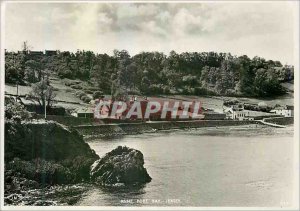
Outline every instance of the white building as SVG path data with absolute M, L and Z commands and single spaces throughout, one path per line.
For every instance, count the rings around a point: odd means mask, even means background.
M 233 105 L 229 107 L 223 107 L 223 110 L 226 115 L 226 118 L 229 119 L 237 120 L 241 121 L 247 119 L 249 119 L 249 111 L 245 111 L 244 108 L 243 104 L 239 104 L 237 105 Z
M 227 119 L 239 120 L 240 121 L 248 119 L 246 120 L 251 120 L 253 119 L 249 119 L 249 112 L 244 110 L 240 111 L 228 110 L 226 113 L 225 111 Z
M 285 117 L 290 117 L 294 116 L 294 106 L 287 106 L 289 105 L 285 106 L 276 107 L 272 110 L 269 112 L 274 113 L 278 115 L 281 115 Z

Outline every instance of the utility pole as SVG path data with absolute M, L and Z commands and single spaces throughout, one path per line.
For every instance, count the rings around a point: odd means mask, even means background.
M 17 102 L 18 96 L 18 82 L 16 82 L 17 92 L 16 102 Z
M 46 94 L 45 92 L 44 99 L 44 103 L 45 101 L 44 106 L 44 117 L 46 121 Z

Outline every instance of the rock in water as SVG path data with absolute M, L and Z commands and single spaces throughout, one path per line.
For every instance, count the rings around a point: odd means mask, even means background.
M 117 148 L 108 153 L 102 158 L 94 162 L 92 166 L 91 173 L 91 180 L 99 184 L 106 186 L 116 186 L 121 184 L 128 185 L 137 184 L 141 184 L 146 183 L 151 181 L 151 178 L 144 167 L 144 161 L 143 154 L 138 150 L 133 149 L 125 146 L 118 146 Z

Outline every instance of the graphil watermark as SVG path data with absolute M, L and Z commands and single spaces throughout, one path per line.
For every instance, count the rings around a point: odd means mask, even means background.
M 201 118 L 202 109 L 200 101 L 128 101 L 130 102 L 105 100 L 100 99 L 95 101 L 94 114 L 94 118 L 99 119 L 111 118 L 112 119 L 159 119 L 163 120 L 176 119 L 197 119 Z

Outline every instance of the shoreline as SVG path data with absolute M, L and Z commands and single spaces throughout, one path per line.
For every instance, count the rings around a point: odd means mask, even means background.
M 86 139 L 96 138 L 115 137 L 127 135 L 131 135 L 147 133 L 154 133 L 158 131 L 167 131 L 176 129 L 179 130 L 195 128 L 212 127 L 231 126 L 235 126 L 255 124 L 263 124 L 259 122 L 254 120 L 241 121 L 227 120 L 198 120 L 196 121 L 187 121 L 157 122 L 135 123 L 110 124 L 102 125 L 88 125 L 74 126 L 73 128 L 77 130 Z
M 184 130 L 186 129 L 216 127 L 230 126 L 255 125 L 263 125 L 269 127 L 284 127 L 287 125 L 293 124 L 293 118 L 287 117 L 279 117 L 275 118 L 267 118 L 265 123 L 264 121 L 250 120 L 239 121 L 233 120 L 205 120 L 183 121 L 158 121 L 135 123 L 106 124 L 104 125 L 85 125 L 73 126 L 72 128 L 76 129 L 79 133 L 79 134 L 83 135 L 85 140 L 89 140 L 95 138 L 112 138 L 119 137 L 127 135 L 132 135 L 148 133 L 154 133 L 160 131 Z M 273 124 L 267 124 L 271 122 L 280 123 L 279 125 Z

